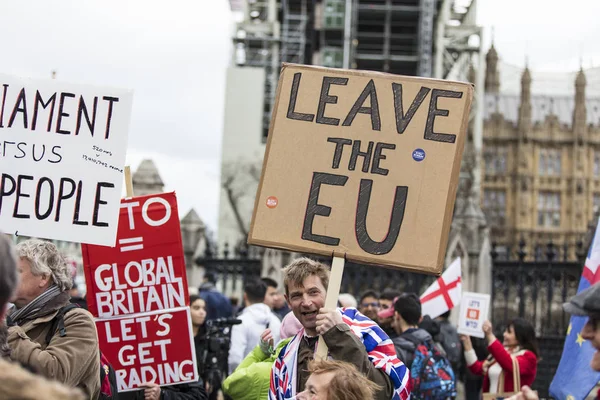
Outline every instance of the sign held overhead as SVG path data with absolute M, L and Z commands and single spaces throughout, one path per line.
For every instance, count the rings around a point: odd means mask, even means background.
M 285 63 L 281 73 L 271 124 L 261 180 L 258 190 L 248 242 L 252 244 L 326 255 L 345 255 L 349 260 L 397 267 L 429 273 L 441 273 L 455 199 L 473 89 L 471 84 L 392 75 L 373 72 L 331 69 Z
M 38 237 L 113 246 L 115 242 L 123 172 L 127 145 L 127 135 L 133 94 L 126 90 L 70 84 L 51 80 L 31 80 L 0 74 L 0 225 L 3 231 Z
M 82 249 L 87 287 L 87 298 L 89 310 L 94 316 L 104 318 L 183 307 L 189 304 L 188 288 L 176 198 L 175 193 L 164 193 L 123 199 L 120 208 L 120 213 L 117 246 L 111 248 L 107 247 L 83 244 Z

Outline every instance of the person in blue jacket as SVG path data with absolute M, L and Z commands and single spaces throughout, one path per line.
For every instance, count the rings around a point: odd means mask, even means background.
M 212 320 L 220 318 L 229 318 L 233 317 L 233 309 L 230 300 L 215 288 L 216 280 L 214 273 L 210 272 L 206 272 L 202 284 L 199 288 L 199 293 L 200 298 L 204 299 L 206 303 L 207 320 Z

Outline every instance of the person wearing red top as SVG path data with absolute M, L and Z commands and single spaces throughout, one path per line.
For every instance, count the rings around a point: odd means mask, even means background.
M 508 326 L 503 335 L 503 344 L 499 341 L 493 333 L 492 324 L 488 321 L 484 322 L 483 329 L 488 345 L 490 356 L 484 361 L 478 361 L 469 337 L 461 334 L 465 355 L 465 359 L 468 367 L 472 373 L 484 376 L 483 393 L 499 393 L 518 392 L 521 388 L 514 387 L 513 376 L 513 367 L 512 356 L 518 361 L 521 384 L 531 386 L 536 376 L 539 351 L 534 329 L 530 322 L 522 318 L 516 318 L 509 322 Z M 504 387 L 499 387 L 501 373 L 504 377 Z

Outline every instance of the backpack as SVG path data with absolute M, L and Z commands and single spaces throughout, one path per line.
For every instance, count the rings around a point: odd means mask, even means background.
M 462 351 L 462 345 L 459 338 L 455 328 L 449 323 L 444 322 L 440 324 L 441 330 L 441 344 L 445 351 L 446 355 L 456 373 L 461 369 L 463 352 Z
M 118 400 L 118 390 L 116 374 L 112 366 L 102 353 L 100 350 L 100 391 L 99 400 Z M 52 321 L 52 325 L 45 338 L 46 345 L 48 345 L 58 329 L 59 337 L 63 337 L 67 334 L 64 322 L 64 316 L 71 310 L 80 307 L 76 304 L 68 304 L 60 309 Z
M 457 396 L 455 378 L 455 374 L 449 361 L 434 344 L 432 340 L 423 341 L 412 334 L 406 334 L 401 337 L 411 343 L 414 347 L 414 351 L 410 357 L 411 361 L 409 367 L 411 376 L 412 390 L 411 398 L 414 400 L 441 400 Z

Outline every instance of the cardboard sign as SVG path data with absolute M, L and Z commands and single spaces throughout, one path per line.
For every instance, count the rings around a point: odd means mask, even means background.
M 115 370 L 117 378 L 119 392 L 134 390 L 147 382 L 153 382 L 162 386 L 197 381 L 198 377 L 196 365 L 196 361 L 189 308 L 185 307 L 165 312 L 161 311 L 126 317 L 100 320 L 96 321 L 100 348 Z
M 58 81 L 26 79 L 0 74 L 0 226 L 4 232 L 54 239 L 113 246 L 115 242 L 118 214 L 127 144 L 127 137 L 132 101 L 132 91 L 109 88 L 70 84 Z
M 457 333 L 482 338 L 484 338 L 484 334 L 482 328 L 483 323 L 488 319 L 489 306 L 490 302 L 490 295 L 470 292 L 463 292 L 462 296 Z
M 360 262 L 379 264 L 438 274 L 442 271 L 455 197 L 473 90 L 471 84 L 409 77 L 372 72 L 284 64 L 278 86 L 276 105 L 273 112 L 261 180 L 257 194 L 248 243 L 294 251 L 341 256 Z
M 82 244 L 83 259 L 87 285 L 87 299 L 89 310 L 96 317 L 109 317 L 189 306 L 188 288 L 176 198 L 174 193 L 166 193 L 123 199 L 121 203 L 117 240 L 117 246 L 113 248 Z

